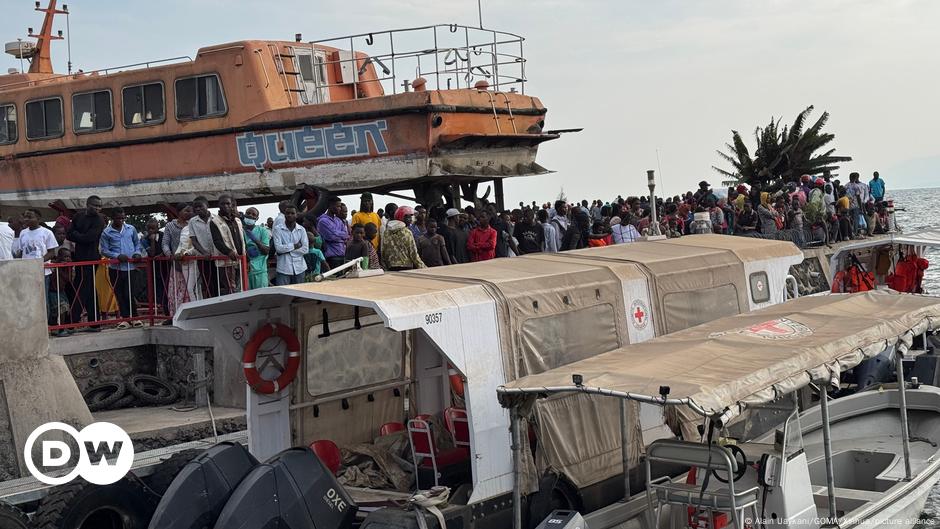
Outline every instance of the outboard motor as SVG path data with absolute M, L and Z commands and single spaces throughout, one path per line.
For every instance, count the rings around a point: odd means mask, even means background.
M 536 529 L 588 529 L 587 525 L 581 515 L 577 511 L 565 510 L 555 510 L 544 520 L 538 525 Z
M 149 529 L 201 529 L 205 527 L 212 527 L 232 493 L 251 469 L 258 465 L 257 460 L 239 443 L 223 442 L 211 447 L 187 464 L 173 481 L 162 498 L 149 525 Z
M 332 473 L 309 448 L 291 448 L 282 452 L 263 464 L 257 466 L 243 479 L 223 509 L 215 525 L 215 529 L 263 529 L 271 527 L 280 527 L 292 529 L 346 529 L 351 527 L 358 508 L 346 491 L 339 485 Z

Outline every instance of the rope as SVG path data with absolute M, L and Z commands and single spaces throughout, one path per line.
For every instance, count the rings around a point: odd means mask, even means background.
M 425 491 L 418 491 L 409 499 L 409 503 L 415 508 L 418 524 L 420 529 L 428 529 L 423 513 L 428 512 L 435 516 L 438 520 L 440 529 L 446 529 L 445 520 L 438 506 L 446 504 L 449 498 L 450 488 L 443 486 L 435 486 L 430 489 Z

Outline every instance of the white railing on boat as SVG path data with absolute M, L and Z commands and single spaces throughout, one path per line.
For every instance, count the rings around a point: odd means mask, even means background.
M 322 45 L 349 51 L 349 55 L 337 61 L 328 61 L 323 64 L 354 64 L 355 84 L 367 65 L 373 64 L 386 95 L 409 91 L 411 82 L 418 77 L 426 78 L 430 90 L 470 88 L 483 79 L 496 91 L 516 91 L 525 94 L 525 62 L 523 46 L 524 37 L 512 33 L 452 24 L 440 24 L 418 27 L 357 34 L 307 42 L 312 47 Z M 369 56 L 361 67 L 356 57 L 357 51 Z

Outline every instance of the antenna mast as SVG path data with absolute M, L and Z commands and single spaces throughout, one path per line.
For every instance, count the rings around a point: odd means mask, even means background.
M 67 10 L 56 10 L 56 4 L 57 0 L 49 0 L 49 6 L 46 8 L 41 8 L 39 0 L 35 4 L 35 10 L 46 13 L 44 19 L 40 34 L 34 34 L 32 28 L 29 28 L 29 37 L 37 39 L 36 48 L 36 54 L 30 65 L 29 73 L 54 73 L 51 58 L 51 41 L 63 39 L 61 30 L 57 35 L 53 35 L 53 21 L 55 14 L 67 14 Z

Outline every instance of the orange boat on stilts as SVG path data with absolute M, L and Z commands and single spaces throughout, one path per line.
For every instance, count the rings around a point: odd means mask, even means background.
M 201 48 L 194 58 L 184 57 L 87 72 L 54 74 L 51 61 L 52 20 L 61 10 L 50 0 L 41 32 L 35 45 L 7 44 L 7 53 L 30 60 L 29 72 L 0 75 L 0 216 L 28 207 L 79 209 L 90 194 L 100 195 L 106 204 L 144 213 L 201 194 L 231 193 L 243 204 L 273 202 L 316 187 L 338 195 L 368 190 L 393 194 L 412 189 L 417 200 L 428 205 L 475 199 L 478 184 L 493 181 L 497 202 L 501 202 L 502 178 L 547 173 L 535 160 L 539 143 L 559 137 L 557 132 L 544 130 L 546 109 L 537 98 L 525 94 L 526 83 L 522 36 L 456 25 L 441 25 L 371 33 L 305 43 L 299 33 L 293 41 L 248 40 Z

